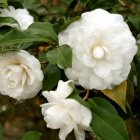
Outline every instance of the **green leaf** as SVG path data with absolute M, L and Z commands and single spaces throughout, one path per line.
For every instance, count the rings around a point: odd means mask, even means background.
M 18 44 L 16 45 L 12 45 L 0 46 L 0 53 L 3 53 L 9 51 L 18 51 L 22 49 L 24 49 L 24 45 L 23 47 L 22 44 Z
M 115 115 L 117 115 L 118 114 L 116 110 L 112 104 L 106 100 L 100 97 L 96 97 L 92 98 L 93 100 L 96 104 L 98 106 L 109 111 L 111 113 Z
M 2 125 L 0 123 L 0 140 L 4 139 L 3 138 L 3 134 Z
M 92 130 L 103 140 L 130 140 L 128 134 L 124 121 L 118 116 L 113 114 L 107 110 L 100 107 L 92 100 L 89 100 L 89 102 L 93 107 L 92 109 L 93 119 L 91 123 Z
M 42 134 L 40 132 L 34 131 L 30 131 L 26 133 L 25 133 L 23 137 L 22 136 L 21 140 L 40 140 Z
M 70 5 L 70 3 L 73 1 L 69 0 L 62 0 L 65 4 Z
M 139 15 L 134 15 L 136 16 L 130 16 L 128 17 L 128 21 L 132 24 L 134 28 L 138 31 L 140 30 L 140 20 Z
M 14 18 L 10 17 L 0 17 L 0 24 L 5 25 L 14 24 L 18 24 L 16 20 Z
M 50 40 L 57 41 L 57 35 L 54 29 L 52 24 L 48 22 L 36 22 L 32 24 L 31 24 L 28 29 L 28 31 L 32 32 L 34 34 L 42 36 L 49 39 Z
M 77 16 L 73 18 L 72 18 L 65 23 L 60 29 L 60 31 L 64 30 L 66 28 L 72 23 L 81 18 L 79 17 L 81 16 Z
M 11 5 L 15 7 L 16 8 L 23 8 L 23 3 L 22 5 L 23 1 L 24 0 L 8 0 L 8 5 Z
M 113 140 L 129 140 L 129 138 L 127 130 L 124 122 L 118 115 L 115 109 L 109 102 L 102 98 L 96 97 L 92 98 L 94 99 L 89 99 L 88 102 L 85 102 L 79 95 L 79 94 L 78 90 L 74 87 L 73 93 L 67 98 L 72 98 L 76 100 L 82 104 L 83 105 L 90 109 L 92 112 L 93 120 L 92 118 L 91 127 L 92 129 L 96 134 L 98 136 L 103 140 L 112 140 L 113 137 Z M 72 86 L 73 88 L 73 85 Z
M 102 93 L 110 99 L 114 101 L 116 103 L 122 108 L 125 113 L 126 111 L 125 105 L 126 103 L 126 96 L 127 86 L 127 82 L 125 81 L 122 83 L 118 86 L 117 86 L 111 90 L 107 89 L 108 90 L 102 90 Z
M 72 49 L 67 45 L 63 45 L 59 47 L 58 47 L 53 50 L 49 51 L 47 54 L 47 58 L 51 64 L 57 64 L 59 68 L 64 69 L 69 68 L 67 67 L 71 67 L 72 63 Z
M 7 1 L 8 0 L 0 0 L 0 7 L 5 8 L 8 6 Z
M 58 69 L 57 65 L 54 65 L 51 64 L 47 65 L 47 66 L 44 71 L 44 75 L 43 86 L 43 90 L 49 90 L 53 88 L 58 82 L 60 80 L 61 74 L 60 70 Z
M 46 52 L 42 52 L 44 53 L 39 53 L 38 59 L 41 61 L 46 61 L 47 59 Z
M 3 46 L 7 45 L 11 45 L 20 43 L 35 42 L 48 42 L 50 41 L 45 38 L 37 35 L 35 35 L 33 34 L 28 31 L 22 31 L 15 29 L 11 31 L 6 34 L 1 38 L 3 39 L 0 39 L 0 47 Z

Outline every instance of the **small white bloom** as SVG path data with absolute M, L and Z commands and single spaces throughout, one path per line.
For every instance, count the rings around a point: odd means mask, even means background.
M 101 90 L 109 88 L 110 90 L 113 86 L 118 85 L 126 79 L 129 73 L 131 68 L 130 64 L 137 50 L 136 41 L 131 32 L 128 26 L 124 21 L 122 16 L 118 14 L 111 14 L 103 9 L 98 9 L 93 11 L 82 14 L 81 18 L 68 26 L 66 29 L 59 34 L 59 45 L 68 44 L 72 48 L 73 52 L 72 64 L 72 68 L 68 68 L 65 72 L 67 77 L 87 89 L 96 89 Z
M 73 99 L 66 99 L 72 92 L 73 91 L 72 87 L 68 86 L 71 81 L 63 82 L 64 81 L 59 81 L 56 91 L 44 91 L 43 93 L 44 97 L 46 97 L 49 103 L 48 103 L 41 105 L 42 109 L 42 113 L 47 124 L 47 127 L 54 129 L 58 129 L 60 128 L 59 136 L 60 140 L 65 140 L 66 136 L 74 129 L 74 132 L 77 140 L 83 140 L 85 139 L 85 135 L 84 130 L 90 130 L 90 124 L 92 117 L 90 110 L 84 106 L 80 104 L 80 103 Z
M 20 29 L 23 30 L 27 29 L 34 21 L 34 19 L 29 13 L 27 10 L 28 9 L 16 9 L 12 6 L 9 6 L 7 10 L 6 8 L 4 9 L 0 9 L 0 17 L 11 17 L 13 18 L 18 22 L 19 26 Z M 16 24 L 8 24 L 6 25 L 13 27 L 17 27 L 18 29 L 18 25 Z M 3 26 L 3 24 L 0 24 L 0 26 Z
M 8 52 L 1 54 L 0 55 L 0 93 L 4 95 L 7 95 L 11 97 L 19 100 L 21 99 L 25 99 L 34 97 L 39 91 L 42 87 L 43 73 L 41 70 L 41 67 L 39 61 L 33 56 L 28 53 L 28 52 L 22 50 L 18 52 Z

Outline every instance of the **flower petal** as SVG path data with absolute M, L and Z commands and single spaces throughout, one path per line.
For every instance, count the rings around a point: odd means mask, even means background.
M 85 140 L 85 134 L 84 130 L 80 127 L 76 126 L 74 129 L 74 133 L 76 137 L 76 140 Z
M 71 125 L 60 129 L 59 134 L 59 136 L 60 140 L 65 140 L 67 135 L 72 131 L 73 127 L 73 125 L 71 128 Z

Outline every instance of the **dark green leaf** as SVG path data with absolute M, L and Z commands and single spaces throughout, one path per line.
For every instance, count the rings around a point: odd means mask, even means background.
M 49 90 L 53 88 L 58 82 L 60 80 L 61 74 L 60 70 L 58 69 L 57 65 L 53 65 L 49 64 L 49 66 L 48 64 L 44 71 L 44 75 L 43 86 L 43 90 Z
M 47 59 L 46 53 L 39 53 L 38 59 L 41 61 L 46 61 Z
M 28 29 L 28 30 L 34 34 L 42 36 L 54 41 L 57 41 L 57 35 L 54 29 L 52 24 L 48 22 L 36 22 L 32 24 L 31 24 Z
M 89 104 L 90 102 L 91 106 L 93 106 L 92 110 L 93 118 L 91 125 L 93 131 L 100 137 L 101 137 L 102 140 L 130 140 L 128 134 L 124 121 L 118 116 L 111 113 L 107 110 L 100 107 L 92 100 L 89 100 Z
M 94 97 L 93 100 L 96 104 L 98 106 L 109 111 L 111 113 L 115 115 L 117 115 L 118 114 L 116 110 L 111 103 L 104 99 L 100 97 Z
M 26 133 L 25 133 L 23 137 L 22 136 L 21 140 L 40 140 L 42 134 L 40 132 L 34 131 L 30 131 Z
M 136 16 L 130 16 L 128 17 L 128 21 L 132 24 L 134 28 L 138 31 L 140 30 L 140 20 L 139 15 L 134 15 Z
M 8 0 L 8 5 L 11 5 L 15 7 L 16 8 L 23 8 L 22 4 L 23 2 L 23 0 Z
M 8 17 L 0 17 L 0 24 L 4 25 L 8 25 L 11 24 L 9 25 L 13 24 L 17 24 L 17 22 L 14 18 Z
M 69 4 L 73 1 L 69 0 L 63 0 L 64 3 L 68 5 L 71 5 Z
M 63 45 L 59 47 L 58 47 L 53 50 L 49 51 L 47 54 L 47 58 L 51 64 L 57 64 L 58 66 L 59 67 L 63 69 L 65 69 L 69 67 L 71 67 L 72 63 L 72 49 L 67 45 Z
M 0 41 L 0 47 L 2 46 L 16 44 L 20 43 L 35 42 L 46 42 L 50 41 L 45 38 L 37 35 L 35 35 L 27 31 L 21 31 L 16 29 L 14 30 L 13 30 L 4 35 Z

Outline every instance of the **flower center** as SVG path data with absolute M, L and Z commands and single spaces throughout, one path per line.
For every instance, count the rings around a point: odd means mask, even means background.
M 93 52 L 92 52 L 94 57 L 98 59 L 102 59 L 104 57 L 105 53 L 104 51 L 105 51 L 103 46 L 97 46 L 93 48 Z

